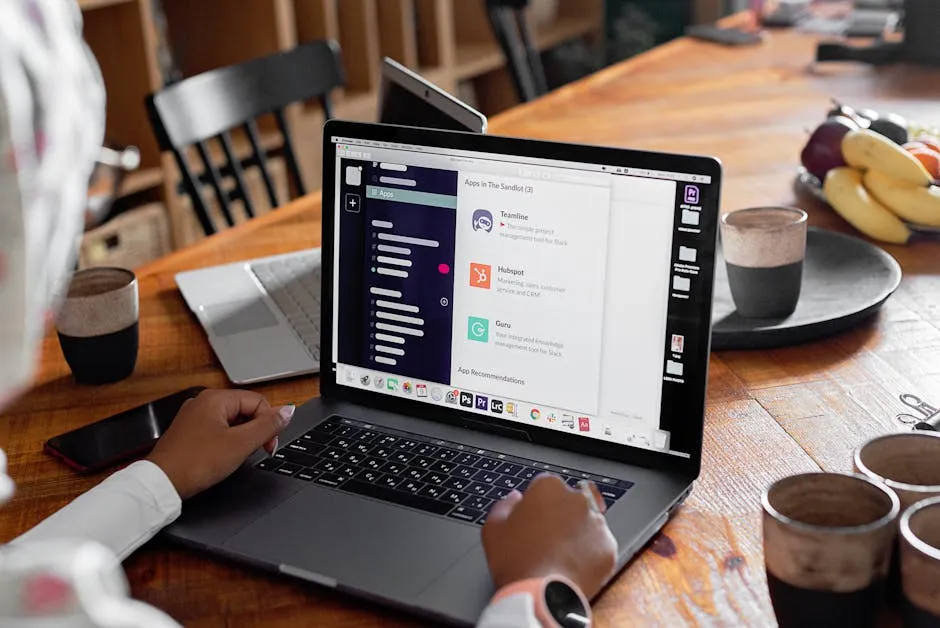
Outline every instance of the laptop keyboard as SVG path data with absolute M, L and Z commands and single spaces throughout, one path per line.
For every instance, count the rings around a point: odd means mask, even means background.
M 376 426 L 341 417 L 331 417 L 315 428 L 283 447 L 272 457 L 258 463 L 255 467 L 297 479 L 477 525 L 483 525 L 490 506 L 514 489 L 524 492 L 533 478 L 540 473 L 555 473 L 575 488 L 582 478 L 595 481 L 609 508 L 624 495 L 633 483 L 517 457 Z
M 251 270 L 288 321 L 289 325 L 312 359 L 318 363 L 320 359 L 321 271 L 321 259 L 318 251 L 309 254 L 254 262 L 250 266 Z

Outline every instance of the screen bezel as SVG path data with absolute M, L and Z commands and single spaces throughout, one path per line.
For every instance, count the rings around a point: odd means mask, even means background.
M 423 100 L 466 128 L 467 131 L 483 134 L 487 128 L 487 118 L 480 112 L 449 94 L 439 87 L 390 58 L 384 56 L 382 65 L 381 82 L 379 94 L 379 119 L 381 119 L 385 104 L 387 92 L 391 85 L 395 84 L 413 95 L 417 99 Z
M 323 396 L 420 418 L 483 431 L 491 431 L 551 447 L 614 460 L 620 462 L 675 472 L 694 479 L 700 472 L 711 336 L 709 332 L 702 360 L 693 366 L 702 373 L 700 390 L 687 392 L 694 396 L 692 408 L 702 419 L 689 425 L 692 447 L 687 458 L 663 452 L 583 437 L 576 438 L 560 431 L 528 424 L 511 422 L 440 405 L 429 404 L 339 384 L 333 357 L 333 318 L 336 143 L 331 140 L 334 136 L 358 139 L 484 152 L 522 157 L 551 159 L 710 176 L 713 184 L 708 188 L 705 206 L 714 208 L 714 214 L 708 223 L 713 231 L 710 243 L 712 259 L 716 255 L 718 212 L 722 172 L 720 160 L 710 157 L 667 154 L 606 147 L 580 145 L 459 132 L 331 120 L 324 125 L 323 140 L 322 239 L 322 286 L 320 391 Z M 699 314 L 703 329 L 711 330 L 711 308 L 714 286 L 713 263 L 711 276 L 705 282 L 705 294 Z

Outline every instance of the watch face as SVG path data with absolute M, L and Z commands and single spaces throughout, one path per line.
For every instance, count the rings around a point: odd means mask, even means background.
M 583 628 L 589 625 L 588 620 L 588 611 L 577 592 L 565 582 L 556 580 L 548 583 L 545 589 L 545 601 L 549 611 L 562 628 Z

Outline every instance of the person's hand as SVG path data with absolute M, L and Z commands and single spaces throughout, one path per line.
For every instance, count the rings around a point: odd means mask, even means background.
M 588 599 L 597 594 L 604 583 L 614 572 L 617 554 L 617 544 L 607 525 L 603 515 L 604 503 L 595 485 L 591 484 L 596 509 L 582 492 L 572 489 L 559 476 L 541 475 L 534 479 L 524 495 L 515 490 L 491 507 L 482 531 L 482 540 L 492 578 L 497 588 L 528 578 L 561 575 L 573 580 Z
M 263 447 L 270 455 L 277 448 L 277 435 L 289 424 L 295 408 L 291 404 L 274 410 L 260 393 L 238 390 L 206 390 L 184 404 L 166 433 L 160 438 L 147 459 L 159 466 L 167 475 L 182 499 L 190 497 L 216 484 L 234 472 L 249 455 Z

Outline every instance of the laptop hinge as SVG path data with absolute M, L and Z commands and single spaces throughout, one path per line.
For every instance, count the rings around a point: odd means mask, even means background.
M 477 431 L 485 432 L 517 440 L 522 440 L 526 442 L 533 442 L 528 433 L 524 430 L 503 426 L 495 425 L 485 422 L 462 417 L 458 419 L 460 426 Z

